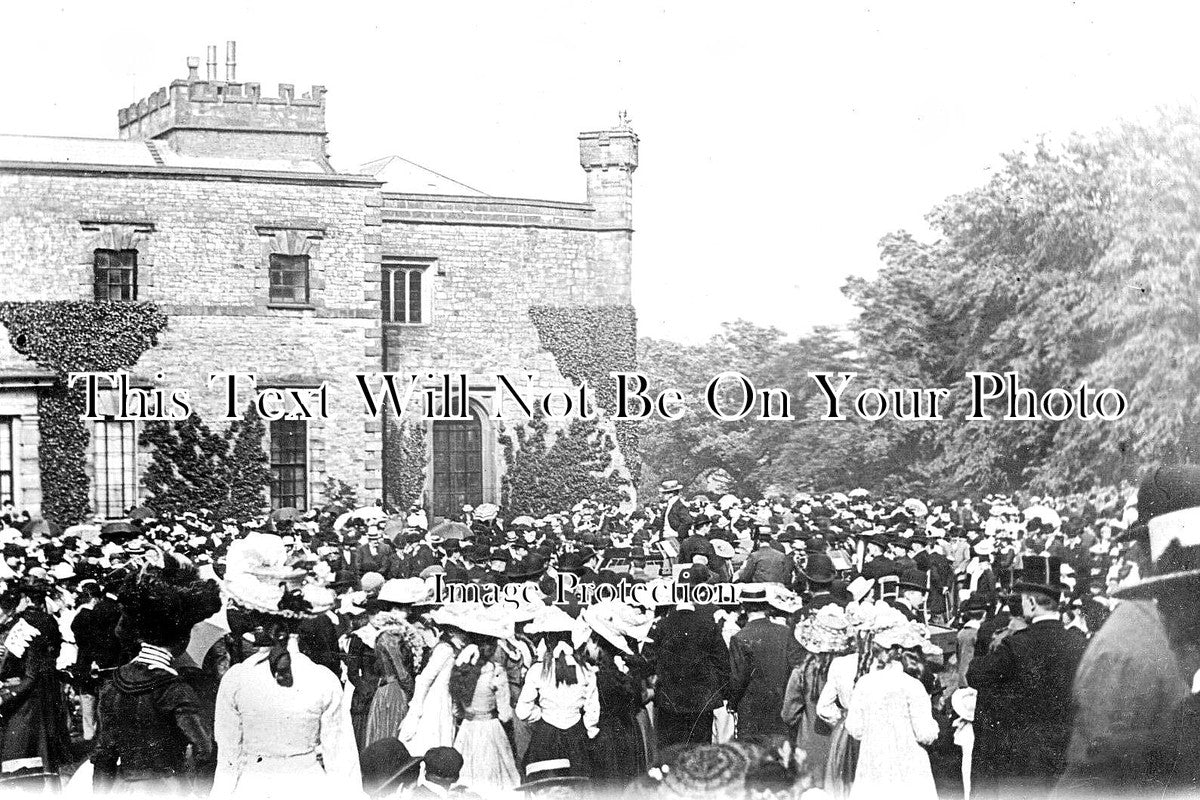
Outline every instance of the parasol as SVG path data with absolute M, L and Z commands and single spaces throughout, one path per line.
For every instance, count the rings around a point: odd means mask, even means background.
M 142 506 L 134 509 L 130 512 L 129 517 L 130 520 L 157 519 L 157 514 L 149 508 Z
M 915 498 L 909 498 L 902 503 L 904 507 L 913 517 L 923 517 L 928 515 L 928 508 L 925 503 Z
M 1055 510 L 1044 505 L 1036 505 L 1025 509 L 1022 513 L 1026 521 L 1031 521 L 1035 519 L 1056 529 L 1060 527 L 1062 522 L 1060 515 Z
M 226 615 L 226 610 L 223 604 L 221 609 L 212 616 L 194 625 L 191 631 L 190 639 L 186 651 L 188 655 L 198 667 L 202 667 L 206 656 L 214 643 L 230 632 L 230 628 Z
M 460 522 L 448 521 L 444 521 L 435 526 L 429 533 L 430 537 L 435 537 L 439 536 L 443 539 L 455 539 L 460 540 L 473 537 L 473 533 L 470 527 Z

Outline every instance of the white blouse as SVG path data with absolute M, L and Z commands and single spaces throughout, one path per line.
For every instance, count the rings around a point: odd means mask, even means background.
M 599 732 L 598 726 L 600 711 L 595 671 L 592 667 L 576 664 L 577 682 L 573 684 L 554 684 L 553 664 L 547 680 L 543 680 L 543 665 L 535 662 L 528 672 L 515 708 L 515 714 L 520 719 L 531 722 L 541 719 L 562 730 L 568 729 L 580 721 L 581 716 L 589 738 L 594 738 Z
M 294 636 L 290 646 L 293 684 L 290 688 L 279 685 L 270 671 L 265 650 L 230 668 L 221 680 L 216 701 L 214 736 L 218 751 L 218 761 L 212 794 L 214 798 L 259 791 L 263 784 L 282 793 L 301 782 L 312 789 L 314 779 L 320 787 L 337 793 L 329 796 L 362 796 L 360 765 L 347 702 L 339 680 L 325 667 L 319 666 L 297 650 Z

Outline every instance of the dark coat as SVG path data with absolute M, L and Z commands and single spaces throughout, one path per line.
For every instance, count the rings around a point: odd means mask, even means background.
M 695 555 L 702 555 L 706 557 L 711 568 L 716 556 L 712 543 L 704 537 L 699 535 L 691 535 L 682 541 L 679 548 L 678 563 L 683 564 L 691 564 Z
M 980 693 L 977 705 L 977 737 L 980 732 L 978 715 L 979 701 L 992 708 L 1003 706 L 1005 711 L 996 718 L 982 720 L 983 724 L 1003 727 L 1006 763 L 999 771 L 1002 785 L 1027 791 L 1048 790 L 1065 770 L 1072 725 L 1071 695 L 1073 678 L 1086 646 L 1085 638 L 1077 631 L 1065 629 L 1058 619 L 1047 619 L 1006 636 L 993 651 L 973 660 L 968 672 L 968 681 Z
M 900 572 L 895 561 L 884 556 L 880 556 L 864 563 L 861 573 L 861 576 L 868 579 L 877 579 L 887 576 L 899 576 Z
M 773 582 L 782 584 L 786 586 L 791 584 L 795 576 L 795 565 L 791 558 L 772 547 L 760 547 L 749 556 L 736 576 L 737 581 L 752 583 L 760 583 Z
M 730 705 L 737 713 L 738 738 L 775 734 L 791 735 L 790 727 L 781 717 L 785 693 L 793 668 L 800 664 L 803 652 L 791 629 L 765 618 L 750 620 L 743 629 L 733 636 L 730 645 L 730 686 L 727 698 Z
M 670 501 L 663 520 L 680 536 L 685 536 L 689 533 L 693 523 L 693 518 L 686 504 L 682 499 Z M 665 533 L 665 524 L 662 529 Z
M 400 559 L 392 545 L 385 542 L 378 542 L 376 553 L 370 553 L 370 545 L 365 543 L 355 547 L 352 560 L 356 577 L 361 579 L 363 575 L 369 572 L 375 572 L 386 578 L 400 577 Z
M 63 703 L 62 692 L 56 669 L 56 662 L 61 646 L 61 638 L 55 620 L 46 612 L 30 608 L 14 621 L 14 625 L 23 620 L 39 631 L 20 657 L 8 651 L 0 659 L 0 742 L 0 758 L 12 772 L 23 768 L 14 764 L 27 764 L 36 771 L 57 772 L 68 758 L 70 743 L 67 727 L 67 713 Z M 13 629 L 10 625 L 0 630 L 0 642 Z
M 71 629 L 76 641 L 78 654 L 74 670 L 77 688 L 82 692 L 94 694 L 97 690 L 97 680 L 92 678 L 92 669 L 113 670 L 121 664 L 121 643 L 115 631 L 121 615 L 120 608 L 114 601 L 104 598 L 93 607 L 80 609 L 71 623 Z
M 92 757 L 94 768 L 94 786 L 103 789 L 119 779 L 139 782 L 183 778 L 187 768 L 184 751 L 191 744 L 198 761 L 206 761 L 214 751 L 210 736 L 202 722 L 199 697 L 184 678 L 137 663 L 131 663 L 118 669 L 113 680 L 102 690 L 99 706 L 99 724 L 96 749 Z
M 652 632 L 651 660 L 657 675 L 655 690 L 655 704 L 675 714 L 700 714 L 720 708 L 728 688 L 730 663 L 729 652 L 718 626 L 711 614 L 699 610 L 677 609 L 670 612 L 658 622 Z

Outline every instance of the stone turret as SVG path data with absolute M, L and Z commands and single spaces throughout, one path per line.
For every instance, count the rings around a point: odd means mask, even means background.
M 622 113 L 618 128 L 611 130 L 587 132 L 579 134 L 580 150 L 580 162 L 587 175 L 587 199 L 597 210 L 600 224 L 613 228 L 632 229 L 632 175 L 638 164 L 638 136 L 629 128 L 627 117 Z
M 180 155 L 231 158 L 277 158 L 326 162 L 325 86 L 315 86 L 298 97 L 292 84 L 279 84 L 277 97 L 262 96 L 260 83 L 236 81 L 236 43 L 228 42 L 227 47 L 226 80 L 217 79 L 216 47 L 210 45 L 206 80 L 198 77 L 199 58 L 188 58 L 189 74 L 187 80 L 177 80 L 117 113 L 120 139 L 159 141 Z

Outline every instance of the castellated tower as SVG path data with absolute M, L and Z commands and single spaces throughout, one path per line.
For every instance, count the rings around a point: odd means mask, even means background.
M 632 225 L 632 175 L 638 165 L 638 136 L 629 128 L 627 119 L 623 113 L 618 129 L 580 133 L 579 137 L 581 165 L 586 173 L 588 203 L 596 209 L 595 227 L 611 273 L 604 284 L 605 303 L 631 304 Z
M 236 82 L 236 44 L 228 41 L 226 53 L 226 73 L 224 81 L 217 78 L 217 47 L 209 46 L 206 80 L 199 77 L 199 58 L 188 58 L 189 74 L 187 80 L 178 80 L 118 112 L 119 138 L 130 140 L 154 140 L 185 156 L 233 158 L 281 159 L 297 161 L 317 161 L 328 170 L 325 119 L 325 86 L 315 86 L 297 98 L 293 85 L 280 83 L 277 97 L 263 96 L 259 82 Z

